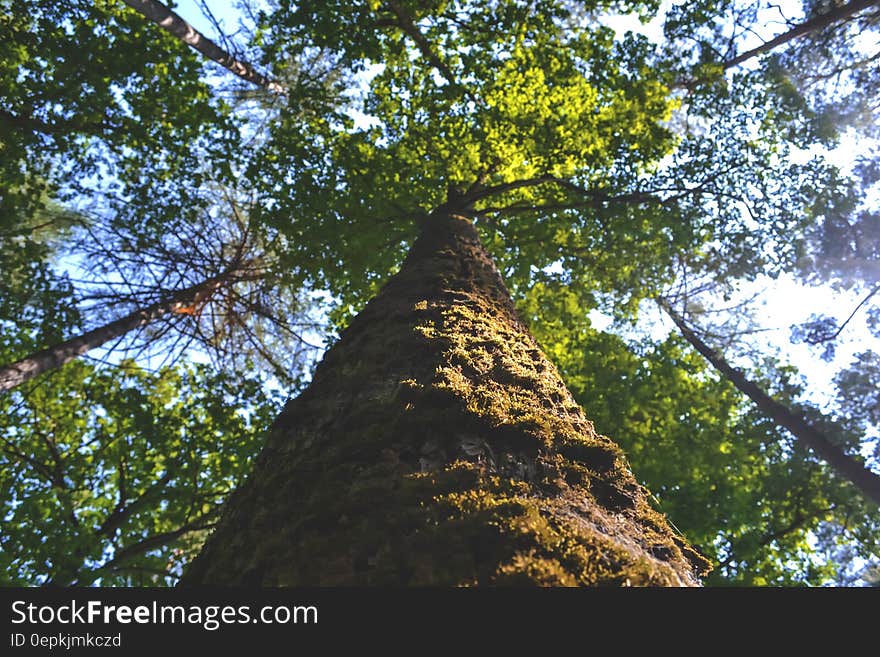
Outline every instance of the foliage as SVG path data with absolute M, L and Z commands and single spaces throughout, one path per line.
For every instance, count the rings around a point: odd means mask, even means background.
M 0 434 L 0 495 L 4 532 L 0 538 L 3 578 L 5 584 L 53 584 L 154 585 L 173 581 L 183 564 L 196 552 L 228 493 L 246 473 L 279 404 L 264 392 L 259 378 L 226 372 L 217 373 L 204 366 L 192 364 L 150 373 L 127 361 L 114 368 L 99 368 L 77 361 L 2 399 Z
M 0 278 L 0 361 L 4 363 L 13 361 L 48 343 L 58 341 L 66 330 L 77 327 L 80 321 L 77 309 L 69 303 L 72 292 L 72 286 L 65 276 L 57 273 L 47 260 L 48 247 L 32 239 L 22 238 L 0 239 L 0 251 L 3 255 L 3 274 Z
M 5 35 L 0 46 L 0 213 L 0 230 L 12 229 L 43 206 L 47 193 L 71 200 L 76 192 L 110 193 L 129 201 L 142 201 L 141 229 L 156 229 L 168 212 L 178 214 L 190 204 L 196 204 L 198 196 L 181 197 L 183 179 L 197 187 L 202 177 L 205 153 L 225 154 L 212 160 L 215 175 L 227 175 L 232 169 L 228 147 L 235 132 L 226 115 L 224 104 L 216 99 L 200 76 L 202 64 L 184 44 L 144 21 L 141 16 L 120 2 L 5 0 L 0 4 L 0 30 Z M 158 202 L 164 196 L 174 196 L 173 206 Z M 145 225 L 149 207 L 154 226 Z

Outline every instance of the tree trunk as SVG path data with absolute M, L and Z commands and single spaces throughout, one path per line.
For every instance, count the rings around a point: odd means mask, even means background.
M 188 313 L 191 306 L 206 299 L 233 274 L 229 272 L 221 276 L 208 279 L 198 284 L 176 292 L 167 299 L 135 311 L 121 318 L 49 348 L 35 353 L 9 365 L 0 367 L 0 392 L 7 391 L 32 379 L 44 372 L 60 367 L 81 355 L 156 319 L 172 312 Z
M 259 73 L 250 65 L 237 59 L 199 32 L 172 10 L 157 0 L 122 0 L 129 6 L 206 57 L 219 64 L 245 81 L 277 94 L 285 94 L 286 90 L 282 85 Z
M 708 565 L 648 504 L 647 491 L 636 482 L 619 447 L 596 433 L 551 364 L 516 315 L 509 294 L 470 221 L 440 209 L 429 217 L 401 269 L 355 319 L 325 356 L 308 388 L 285 407 L 271 430 L 249 480 L 229 499 L 215 532 L 182 579 L 182 585 L 467 585 L 500 584 L 555 585 L 695 585 Z
M 771 397 L 756 384 L 745 377 L 744 373 L 733 367 L 720 355 L 703 342 L 686 324 L 681 316 L 673 310 L 666 301 L 661 300 L 660 305 L 672 319 L 688 342 L 739 390 L 750 398 L 761 411 L 780 426 L 785 428 L 799 441 L 828 463 L 837 474 L 849 481 L 869 499 L 880 505 L 880 477 L 831 441 L 828 436 L 808 422 L 804 417 Z
M 725 62 L 723 68 L 728 69 L 738 65 L 752 58 L 769 51 L 792 40 L 821 29 L 850 17 L 859 12 L 872 6 L 880 4 L 880 0 L 855 0 L 844 5 L 838 6 L 827 12 L 806 21 L 762 45 L 747 51 Z

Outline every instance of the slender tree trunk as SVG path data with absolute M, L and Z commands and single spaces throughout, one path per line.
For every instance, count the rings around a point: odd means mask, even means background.
M 757 47 L 742 53 L 724 63 L 724 68 L 729 69 L 757 56 L 795 39 L 815 31 L 820 30 L 839 21 L 846 19 L 861 11 L 870 7 L 880 5 L 880 0 L 855 0 L 846 4 L 838 6 L 826 13 L 807 20 L 775 38 Z
M 157 0 L 123 0 L 126 4 L 179 39 L 183 41 L 201 54 L 222 66 L 240 78 L 274 93 L 285 94 L 286 90 L 282 85 L 256 71 L 251 65 L 236 58 L 199 32 L 168 7 Z
M 756 384 L 748 379 L 741 371 L 733 367 L 720 355 L 703 342 L 687 325 L 684 320 L 665 300 L 661 300 L 660 305 L 670 317 L 690 344 L 739 390 L 750 398 L 760 410 L 780 426 L 785 428 L 799 441 L 828 463 L 837 474 L 849 481 L 869 499 L 880 505 L 880 476 L 868 469 L 863 463 L 849 455 L 830 440 L 828 436 L 811 424 L 800 414 L 772 398 Z
M 183 585 L 469 585 L 492 584 L 569 585 L 694 585 L 709 565 L 648 505 L 647 492 L 635 480 L 620 449 L 611 440 L 596 433 L 558 374 L 516 315 L 510 296 L 470 222 L 445 208 L 428 217 L 401 270 L 360 313 L 325 356 L 308 388 L 286 406 L 271 430 L 249 480 L 229 499 L 217 528 L 182 580 Z
M 89 351 L 172 312 L 186 312 L 192 305 L 205 299 L 230 278 L 231 272 L 221 276 L 210 278 L 195 285 L 176 292 L 167 299 L 135 311 L 121 318 L 24 358 L 7 366 L 0 367 L 0 392 L 7 391 L 45 372 L 59 367 Z

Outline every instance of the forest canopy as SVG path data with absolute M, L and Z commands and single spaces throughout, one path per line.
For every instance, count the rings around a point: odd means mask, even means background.
M 176 583 L 218 520 L 223 502 L 247 475 L 283 402 L 304 390 L 322 353 L 395 272 L 432 212 L 453 205 L 474 224 L 525 323 L 599 433 L 614 439 L 658 508 L 713 566 L 706 585 L 875 585 L 880 583 L 880 148 L 880 2 L 811 0 L 658 2 L 543 0 L 204 1 L 169 4 L 143 0 L 0 0 L 0 559 L 3 584 L 168 585 Z

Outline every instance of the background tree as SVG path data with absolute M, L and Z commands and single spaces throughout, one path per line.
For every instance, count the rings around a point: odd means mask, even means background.
M 849 550 L 857 565 L 876 560 L 877 514 L 863 496 L 805 449 L 708 365 L 707 361 L 674 333 L 660 341 L 647 336 L 625 338 L 596 329 L 584 314 L 577 296 L 555 282 L 536 284 L 519 310 L 536 332 L 536 337 L 560 370 L 579 403 L 592 410 L 595 425 L 616 436 L 637 473 L 675 523 L 716 566 L 704 582 L 714 585 L 816 584 L 834 578 L 843 565 L 816 547 L 815 538 L 818 534 Z M 759 375 L 772 377 L 763 384 L 780 399 L 800 399 L 803 392 L 793 368 L 769 368 L 766 363 Z M 850 443 L 865 434 L 849 429 L 845 432 Z
M 658 302 L 679 329 L 686 340 L 711 363 L 714 368 L 744 394 L 769 418 L 785 429 L 827 463 L 841 477 L 853 484 L 869 500 L 880 506 L 880 476 L 873 473 L 858 458 L 836 444 L 832 437 L 815 424 L 811 422 L 801 413 L 777 401 L 744 373 L 728 363 L 725 358 L 702 340 L 697 332 L 667 300 L 662 299 Z
M 250 227 L 244 208 L 239 208 L 229 195 L 199 217 L 197 225 L 181 220 L 167 224 L 165 233 L 145 242 L 142 235 L 114 217 L 109 220 L 96 213 L 80 216 L 64 250 L 64 257 L 79 263 L 76 291 L 82 316 L 101 318 L 98 326 L 50 344 L 0 368 L 0 390 L 9 389 L 101 346 L 106 356 L 117 350 L 151 358 L 162 355 L 166 363 L 195 343 L 218 362 L 255 358 L 269 367 L 273 374 L 288 383 L 298 379 L 312 346 L 303 341 L 300 332 L 316 325 L 307 318 L 307 295 L 296 288 L 296 273 L 279 270 L 277 259 L 284 240 Z M 289 357 L 274 356 L 278 344 L 295 347 Z M 281 280 L 290 282 L 289 294 L 281 296 L 275 288 Z
M 175 12 L 165 5 L 155 0 L 126 0 L 126 4 L 134 9 L 206 57 L 214 61 L 247 82 L 260 86 L 273 93 L 286 93 L 283 86 L 256 71 L 252 66 L 219 47 L 219 46 L 190 25 Z

